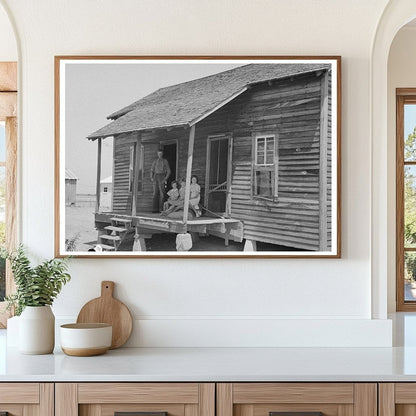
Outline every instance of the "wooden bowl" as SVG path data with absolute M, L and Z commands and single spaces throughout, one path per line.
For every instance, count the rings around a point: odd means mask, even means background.
M 61 325 L 60 330 L 61 347 L 64 353 L 71 356 L 91 356 L 103 354 L 111 347 L 112 335 L 112 326 L 105 323 L 73 323 L 69 324 Z

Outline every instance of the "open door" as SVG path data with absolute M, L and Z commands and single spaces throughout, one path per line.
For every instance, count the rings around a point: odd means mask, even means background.
M 171 189 L 171 182 L 174 180 L 178 180 L 181 178 L 177 178 L 177 140 L 172 140 L 174 141 L 162 142 L 161 144 L 163 147 L 163 156 L 168 162 L 171 170 L 171 174 L 167 182 L 167 190 Z
M 231 158 L 232 140 L 230 136 L 222 136 L 208 137 L 207 162 L 207 168 L 205 194 L 205 205 L 208 210 L 219 215 L 230 215 L 230 200 L 231 178 Z

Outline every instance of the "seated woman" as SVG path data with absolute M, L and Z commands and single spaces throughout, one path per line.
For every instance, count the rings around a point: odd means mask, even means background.
M 200 198 L 201 187 L 198 183 L 198 178 L 196 175 L 192 175 L 191 179 L 190 192 L 190 200 L 189 202 L 190 206 L 195 212 L 196 217 L 200 217 L 201 215 L 201 211 L 199 206 Z
M 180 196 L 178 188 L 177 180 L 173 180 L 171 184 L 172 188 L 167 192 L 168 197 L 167 201 L 164 202 L 163 211 L 163 212 L 167 211 L 170 206 L 177 200 L 178 200 Z

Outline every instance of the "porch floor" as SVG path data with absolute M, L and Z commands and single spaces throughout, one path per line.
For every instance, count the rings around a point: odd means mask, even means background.
M 202 216 L 198 218 L 188 219 L 188 225 L 200 224 L 198 225 L 205 224 L 205 225 L 212 224 L 222 224 L 220 223 L 227 224 L 238 223 L 239 220 L 229 218 L 225 218 L 205 216 Z M 157 213 L 149 213 L 139 213 L 132 217 L 137 219 L 146 221 L 151 220 L 164 222 L 177 223 L 184 224 L 183 220 L 178 218 L 173 218 L 166 216 L 162 216 Z M 118 218 L 119 217 L 123 216 L 117 214 Z
M 144 212 L 138 213 L 134 216 L 126 214 L 110 212 L 101 212 L 96 214 L 97 216 L 108 217 L 116 217 L 126 219 L 131 219 L 134 223 L 134 220 L 141 220 L 148 221 L 146 220 L 161 222 L 184 224 L 183 220 L 179 218 L 173 218 L 156 213 Z M 222 224 L 220 223 L 227 224 L 236 223 L 240 222 L 239 220 L 230 218 L 224 218 L 209 216 L 203 216 L 196 218 L 189 219 L 187 223 L 191 225 L 192 224 Z
M 162 216 L 158 213 L 140 212 L 134 216 L 126 214 L 114 213 L 96 213 L 96 222 L 109 223 L 115 218 L 122 220 L 127 220 L 131 221 L 131 228 L 135 228 L 136 233 L 145 236 L 144 238 L 150 238 L 153 233 L 182 233 L 186 232 L 216 235 L 223 238 L 227 241 L 231 239 L 235 241 L 241 242 L 243 238 L 243 226 L 242 222 L 236 219 L 215 217 L 211 216 L 202 216 L 198 218 L 193 218 L 188 220 L 186 225 L 181 218 L 173 218 Z

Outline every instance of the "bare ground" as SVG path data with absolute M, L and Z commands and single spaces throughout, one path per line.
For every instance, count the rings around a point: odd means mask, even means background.
M 97 230 L 95 229 L 94 218 L 94 206 L 68 206 L 66 209 L 66 227 L 65 239 L 76 239 L 75 244 L 75 251 L 86 251 L 97 243 Z

